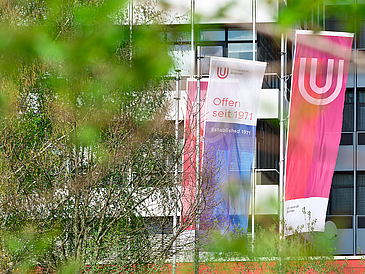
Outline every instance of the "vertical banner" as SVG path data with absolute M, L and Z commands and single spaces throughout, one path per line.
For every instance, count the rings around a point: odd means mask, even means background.
M 335 166 L 341 135 L 343 108 L 353 34 L 329 32 L 322 32 L 315 34 L 309 31 L 297 31 L 292 80 L 288 138 L 286 162 L 286 172 L 284 216 L 288 230 L 286 231 L 287 235 L 293 234 L 298 227 L 301 232 L 313 231 L 324 231 L 325 218 L 332 178 Z
M 189 224 L 195 223 L 191 219 L 195 217 L 195 208 L 194 208 L 196 181 L 196 165 L 197 121 L 196 122 L 197 114 L 196 104 L 197 94 L 197 81 L 193 79 L 187 79 L 187 95 L 184 131 L 184 138 L 185 142 L 184 147 L 183 161 L 182 206 L 181 212 L 182 216 L 182 223 Z M 201 114 L 201 120 L 200 131 L 201 137 L 203 137 L 204 123 L 203 123 L 206 111 L 206 106 L 205 101 L 208 84 L 208 80 L 201 80 L 200 90 L 201 106 L 200 112 Z M 190 225 L 187 230 L 191 230 L 195 229 L 195 225 Z M 201 138 L 201 148 L 202 146 L 202 142 L 203 138 Z
M 202 216 L 203 227 L 217 223 L 221 230 L 235 228 L 247 230 L 251 187 L 251 173 L 254 156 L 257 113 L 260 94 L 266 63 L 235 59 L 211 57 L 209 81 L 206 102 L 206 113 L 205 122 L 203 171 L 209 172 L 211 166 L 219 170 L 211 180 L 215 181 L 211 184 L 216 187 L 213 210 Z

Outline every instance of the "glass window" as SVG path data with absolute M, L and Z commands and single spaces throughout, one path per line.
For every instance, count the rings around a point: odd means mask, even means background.
M 326 19 L 325 26 L 326 30 L 337 31 L 345 31 L 349 32 L 353 29 L 353 25 L 351 25 L 353 16 L 347 5 L 326 5 L 325 9 L 326 11 L 327 18 Z
M 329 203 L 327 213 L 329 215 L 353 215 L 354 201 L 354 178 L 352 172 L 335 172 L 332 181 L 331 189 L 329 199 Z
M 343 117 L 342 132 L 352 132 L 354 129 L 354 92 L 353 88 L 350 88 L 346 89 L 344 106 L 343 113 Z
M 279 125 L 278 121 L 270 120 L 257 120 L 256 139 L 256 162 L 257 168 L 262 169 L 278 169 L 279 157 L 280 152 L 279 150 L 280 146 L 279 139 Z M 278 182 L 279 178 L 278 173 L 274 171 L 275 172 L 266 172 L 262 173 L 262 184 L 273 184 L 273 182 Z M 265 183 L 264 176 L 267 179 Z
M 357 37 L 358 38 L 358 42 L 357 47 L 360 48 L 365 48 L 365 21 L 361 21 L 360 26 L 360 30 Z
M 172 234 L 173 227 L 173 222 L 172 217 L 145 217 L 145 220 L 147 231 L 152 234 L 160 234 L 165 235 Z
M 356 194 L 357 199 L 356 203 L 357 209 L 357 214 L 360 215 L 365 215 L 365 173 L 364 171 L 362 172 L 358 172 L 357 175 L 357 181 Z
M 340 145 L 353 145 L 353 133 L 341 133 Z
M 229 43 L 228 46 L 228 57 L 231 58 L 244 59 L 248 60 L 252 60 L 253 56 L 252 50 L 253 51 L 252 47 L 252 43 Z M 257 45 L 255 45 L 255 53 L 256 51 Z
M 358 88 L 357 95 L 357 130 L 360 131 L 364 131 L 365 129 L 365 88 Z
M 176 43 L 183 42 L 190 42 L 191 40 L 191 32 L 178 32 L 174 31 L 176 32 L 167 32 L 167 41 L 170 42 Z
M 223 46 L 202 46 L 201 49 L 201 53 L 204 58 L 202 60 L 202 73 L 203 75 L 207 75 L 209 74 L 210 60 L 210 56 L 223 57 Z
M 225 31 L 223 30 L 202 30 L 200 33 L 200 37 L 201 41 L 225 41 Z
M 175 69 L 180 69 L 182 75 L 188 75 L 190 74 L 191 66 L 191 47 L 188 45 L 174 45 L 171 50 L 170 53 L 174 61 L 173 67 L 172 67 L 169 72 L 172 75 L 176 74 Z
M 228 41 L 252 41 L 253 37 L 253 32 L 249 30 L 243 30 L 232 29 L 228 30 Z M 257 38 L 257 36 L 255 32 L 255 41 Z
M 365 133 L 358 133 L 358 145 L 365 145 Z

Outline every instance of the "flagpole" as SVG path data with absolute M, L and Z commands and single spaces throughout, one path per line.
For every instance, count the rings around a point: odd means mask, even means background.
M 176 90 L 174 98 L 176 100 L 175 105 L 176 109 L 175 128 L 175 135 L 176 141 L 178 144 L 179 140 L 179 103 L 181 95 L 180 92 L 180 70 L 176 69 Z M 175 239 L 174 238 L 173 251 L 174 249 L 173 259 L 172 274 L 176 274 L 177 252 L 177 237 L 176 239 L 177 232 L 178 206 L 178 202 L 176 199 L 175 204 L 175 210 L 173 218 L 173 231 Z M 178 172 L 179 162 L 180 161 L 176 160 L 175 169 L 175 190 L 178 185 Z M 176 150 L 177 154 L 179 150 L 179 147 L 177 144 Z
M 281 69 L 280 80 L 281 84 L 280 89 L 280 135 L 279 139 L 280 141 L 279 148 L 280 146 L 279 159 L 279 219 L 282 223 L 279 227 L 279 231 L 280 235 L 283 235 L 285 227 L 284 218 L 285 189 L 285 171 L 284 167 L 285 161 L 284 156 L 285 158 L 285 141 L 284 118 L 284 113 L 285 93 L 287 88 L 287 84 L 285 79 L 287 71 L 287 36 L 282 33 L 281 36 Z M 286 0 L 284 0 L 284 4 L 287 5 Z
M 281 69 L 280 80 L 281 84 L 280 93 L 280 142 L 279 171 L 280 175 L 279 180 L 279 218 L 282 223 L 279 227 L 280 236 L 284 231 L 284 223 L 282 222 L 284 219 L 284 104 L 285 82 L 284 80 L 285 76 L 285 71 L 284 69 L 286 53 L 284 37 L 284 34 L 281 34 Z
M 197 100 L 197 105 L 196 103 L 197 109 L 197 141 L 196 164 L 196 194 L 195 192 L 196 205 L 195 212 L 196 216 L 195 221 L 195 263 L 194 272 L 197 274 L 199 273 L 199 237 L 200 215 L 199 217 L 200 211 L 200 182 L 200 176 L 201 154 L 201 144 L 200 146 L 201 140 L 200 136 L 201 116 L 201 75 L 200 71 L 201 63 L 201 50 L 200 46 L 197 46 Z
M 252 47 L 253 55 L 253 61 L 256 61 L 256 56 L 255 52 L 256 48 L 255 49 L 256 43 L 256 0 L 252 0 L 252 32 L 253 38 L 252 36 L 253 49 Z M 252 201 L 251 206 L 252 206 L 251 211 L 251 219 L 252 241 L 254 241 L 254 237 L 255 231 L 254 227 L 255 219 L 255 198 L 256 178 L 256 172 L 254 172 L 254 174 L 255 178 L 254 178 L 251 191 L 252 191 L 252 198 L 251 196 Z
M 133 28 L 133 0 L 129 0 L 129 19 L 130 23 L 129 21 L 130 27 L 129 25 L 130 31 L 130 38 L 129 36 L 130 40 L 130 64 L 131 64 L 133 52 L 132 51 L 133 46 L 132 48 Z
M 252 37 L 253 43 L 253 61 L 256 61 L 256 57 L 255 53 L 256 47 L 255 49 L 256 43 L 256 0 L 252 0 L 252 15 L 253 33 L 253 39 Z
M 195 14 L 195 0 L 191 0 L 191 65 L 190 74 L 190 78 L 193 78 L 195 73 L 195 65 L 196 61 L 195 52 Z
M 197 111 L 196 126 L 197 124 L 196 137 L 196 177 L 195 200 L 195 215 L 194 238 L 194 273 L 199 274 L 199 248 L 198 244 L 199 232 L 199 223 L 198 210 L 199 203 L 198 199 L 199 195 L 200 166 L 200 75 L 198 75 L 197 80 L 197 96 L 196 101 Z M 191 73 L 190 71 L 191 78 L 194 78 L 196 65 L 197 59 L 196 61 L 195 48 L 195 0 L 191 0 Z M 198 73 L 199 74 L 200 67 L 198 62 Z

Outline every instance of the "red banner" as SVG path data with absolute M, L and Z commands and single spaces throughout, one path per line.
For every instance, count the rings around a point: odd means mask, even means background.
M 190 219 L 195 217 L 195 204 L 196 172 L 196 150 L 197 140 L 196 136 L 197 132 L 197 121 L 196 121 L 198 110 L 196 109 L 197 101 L 197 81 L 192 79 L 188 79 L 187 84 L 187 102 L 185 118 L 185 125 L 184 136 L 185 142 L 183 160 L 183 170 L 182 207 L 181 211 L 182 217 L 182 222 L 187 223 L 195 223 Z M 205 114 L 205 99 L 208 86 L 208 80 L 201 80 L 200 92 L 201 104 L 200 112 L 201 116 L 200 132 L 201 136 L 201 150 L 202 148 L 203 134 L 203 129 Z M 195 229 L 195 225 L 190 225 L 188 229 L 189 230 Z

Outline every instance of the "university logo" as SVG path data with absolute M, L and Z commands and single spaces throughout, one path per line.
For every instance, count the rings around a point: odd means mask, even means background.
M 337 73 L 337 77 L 336 86 L 331 94 L 327 96 L 322 96 L 326 93 L 333 89 L 333 83 L 334 67 L 334 63 L 335 63 L 333 59 L 329 59 L 327 65 L 327 70 L 326 81 L 323 87 L 319 87 L 316 82 L 317 78 L 322 77 L 322 74 L 317 75 L 317 58 L 300 58 L 299 71 L 298 87 L 301 94 L 305 100 L 314 105 L 326 105 L 332 102 L 337 98 L 341 91 L 344 76 L 343 72 L 344 68 L 344 60 L 339 60 L 337 66 L 338 66 Z M 314 93 L 320 95 L 324 98 L 315 98 L 309 94 L 307 88 L 309 86 L 304 84 L 309 82 L 306 78 L 306 73 L 305 73 L 308 59 L 310 60 L 311 66 L 310 68 L 309 85 L 312 94 Z
M 229 68 L 218 67 L 217 70 L 217 74 L 218 78 L 223 79 L 227 78 L 227 77 L 229 73 Z

